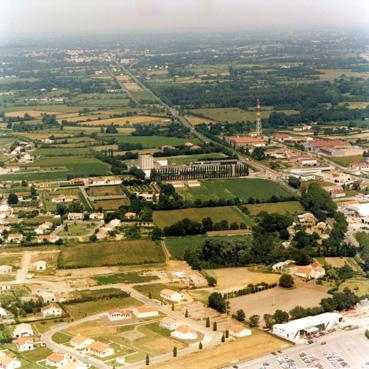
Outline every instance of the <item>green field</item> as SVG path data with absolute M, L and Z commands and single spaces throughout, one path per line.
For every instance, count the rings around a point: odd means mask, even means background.
M 219 222 L 223 220 L 228 220 L 229 223 L 235 222 L 240 223 L 242 222 L 247 223 L 248 219 L 246 215 L 241 212 L 236 206 L 227 206 L 223 207 L 216 207 L 194 208 L 183 209 L 163 211 L 153 211 L 153 220 L 154 224 L 161 228 L 171 225 L 185 218 L 188 218 L 194 221 L 201 222 L 202 219 L 208 217 L 212 218 L 213 222 Z
M 206 154 L 188 155 L 169 157 L 167 158 L 170 165 L 182 165 L 189 164 L 193 162 L 198 160 L 202 160 L 212 158 L 224 158 L 225 156 L 224 154 L 220 153 L 210 153 Z
M 195 249 L 201 246 L 205 240 L 222 240 L 226 241 L 241 240 L 247 240 L 251 242 L 251 236 L 215 236 L 209 237 L 205 235 L 195 235 L 197 236 L 173 237 L 169 237 L 165 240 L 170 253 L 173 258 L 182 260 L 184 256 L 186 249 Z
M 177 291 L 181 289 L 177 286 L 169 284 L 158 283 L 154 283 L 152 284 L 142 285 L 138 285 L 134 286 L 135 289 L 143 294 L 148 297 L 151 293 L 151 297 L 155 299 L 161 299 L 160 296 L 160 291 L 164 289 L 169 289 L 167 288 Z
M 48 180 L 61 180 L 66 179 L 70 175 L 74 177 L 97 175 L 106 175 L 110 173 L 110 166 L 107 164 L 95 158 L 73 156 L 69 157 L 60 157 L 42 158 L 27 166 L 22 167 L 20 172 L 13 174 L 3 175 L 1 180 L 33 180 L 37 181 Z
M 354 155 L 356 156 L 337 157 L 329 157 L 329 161 L 330 160 L 340 165 L 345 167 L 349 167 L 352 163 L 356 163 L 364 161 L 363 160 L 363 156 L 361 155 Z
M 93 277 L 93 278 L 97 283 L 99 285 L 113 284 L 120 283 L 140 283 L 147 282 L 158 279 L 158 277 L 156 276 L 144 276 L 134 272 L 128 272 L 126 273 L 122 273 L 107 275 L 101 275 Z
M 288 213 L 295 214 L 304 212 L 304 210 L 301 204 L 297 201 L 290 201 L 286 202 L 270 203 L 257 204 L 253 204 L 247 205 L 247 209 L 248 209 L 251 215 L 257 215 L 259 212 L 264 211 L 270 213 L 278 213 L 283 214 Z
M 72 246 L 62 246 L 58 261 L 58 268 L 73 268 L 94 267 L 120 265 L 128 265 L 158 263 L 163 262 L 164 259 L 162 250 L 160 246 L 150 240 L 136 240 L 132 241 L 97 242 L 92 244 L 89 243 Z
M 276 183 L 268 180 L 258 179 L 227 179 L 225 180 L 217 180 L 201 181 L 201 187 L 183 188 L 176 189 L 178 192 L 186 198 L 193 201 L 197 199 L 206 200 L 212 199 L 214 200 L 222 198 L 227 199 L 233 199 L 237 197 L 242 201 L 246 201 L 252 196 L 255 200 L 264 201 L 269 200 L 273 195 L 278 196 L 287 196 L 291 195 L 289 192 Z
M 339 290 L 342 291 L 343 289 L 347 287 L 348 288 L 357 295 L 361 297 L 362 296 L 369 295 L 369 279 L 364 277 L 358 276 L 346 280 L 339 286 Z
M 107 138 L 107 137 L 116 139 L 117 143 L 121 143 L 142 144 L 144 148 L 148 149 L 151 148 L 158 148 L 166 145 L 173 146 L 182 145 L 187 142 L 192 142 L 190 143 L 196 144 L 200 142 L 199 139 L 193 137 L 189 138 L 182 138 L 162 136 L 139 136 L 117 135 L 98 135 L 101 137 Z
M 230 123 L 240 121 L 256 121 L 256 111 L 245 111 L 239 108 L 204 108 L 202 109 L 194 109 L 190 111 L 191 113 L 198 114 L 204 117 L 215 121 L 226 122 Z M 264 110 L 261 114 L 261 118 L 268 118 L 272 111 L 273 110 Z M 299 113 L 294 110 L 284 110 L 283 112 L 290 115 Z

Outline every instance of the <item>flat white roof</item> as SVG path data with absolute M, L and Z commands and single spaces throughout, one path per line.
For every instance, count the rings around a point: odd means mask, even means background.
M 327 323 L 332 321 L 336 321 L 343 317 L 338 313 L 332 313 L 326 312 L 328 313 L 324 313 L 314 316 L 309 316 L 304 318 L 293 320 L 283 324 L 277 324 L 273 326 L 286 330 L 290 331 L 295 332 L 302 330 L 308 330 L 319 325 Z
M 369 216 L 369 203 L 360 203 L 362 204 L 357 204 L 351 205 L 348 207 L 349 209 L 357 211 L 359 214 L 361 216 L 366 217 L 364 216 Z

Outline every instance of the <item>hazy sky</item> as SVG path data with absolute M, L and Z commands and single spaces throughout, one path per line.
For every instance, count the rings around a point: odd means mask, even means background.
M 0 0 L 0 37 L 3 39 L 13 35 L 23 35 L 59 33 L 86 33 L 128 31 L 146 31 L 207 28 L 257 28 L 272 27 L 293 28 L 310 26 L 312 28 L 319 26 L 360 27 L 369 25 L 369 0 L 210 0 Z

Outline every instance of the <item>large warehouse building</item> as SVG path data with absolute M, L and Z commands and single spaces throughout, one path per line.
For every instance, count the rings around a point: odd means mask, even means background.
M 315 316 L 311 316 L 299 319 L 293 320 L 283 324 L 277 324 L 273 325 L 273 334 L 293 342 L 297 342 L 307 336 L 311 334 L 333 328 L 335 325 L 341 321 L 343 316 L 337 313 L 324 313 Z

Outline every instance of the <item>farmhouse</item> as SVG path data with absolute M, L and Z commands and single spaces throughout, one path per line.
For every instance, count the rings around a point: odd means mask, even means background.
M 11 273 L 12 271 L 12 266 L 8 265 L 1 265 L 0 268 L 0 275 L 6 275 Z
M 97 341 L 94 341 L 88 345 L 84 351 L 87 353 L 89 353 L 95 355 L 99 357 L 105 357 L 110 356 L 114 354 L 114 349 L 112 348 L 107 344 L 102 343 Z
M 157 309 L 145 306 L 139 306 L 141 307 L 134 308 L 133 311 L 137 318 L 141 318 L 154 317 L 159 316 L 159 313 Z
M 130 319 L 132 318 L 132 314 L 130 310 L 122 309 L 113 309 L 108 311 L 108 319 L 111 321 L 117 321 Z
M 38 261 L 33 264 L 33 268 L 38 271 L 41 271 L 46 270 L 47 265 L 46 261 L 42 260 L 40 260 Z
M 331 329 L 342 320 L 342 315 L 337 313 L 332 313 L 328 312 L 314 316 L 311 316 L 299 319 L 293 320 L 283 324 L 277 324 L 273 325 L 273 334 L 293 342 L 297 343 L 301 339 L 305 337 L 309 337 L 309 335 L 317 332 L 326 330 Z
M 68 355 L 61 353 L 56 353 L 54 352 L 47 357 L 46 361 L 46 365 L 50 366 L 63 367 L 67 365 L 70 361 L 70 357 Z
M 197 339 L 198 335 L 196 331 L 192 330 L 189 326 L 185 325 L 181 325 L 172 332 L 171 335 L 173 337 L 184 340 L 192 340 Z
M 77 196 L 69 195 L 60 195 L 51 199 L 52 203 L 66 203 L 76 201 L 79 199 Z
M 345 197 L 346 195 L 341 185 L 333 185 L 331 186 L 323 186 L 323 189 L 329 193 L 332 198 L 334 198 Z
M 176 320 L 169 317 L 164 317 L 160 322 L 160 327 L 167 329 L 171 331 L 172 331 L 178 328 L 178 327 L 182 324 L 177 321 Z
M 84 214 L 83 213 L 71 212 L 72 213 L 68 213 L 68 220 L 83 220 L 84 216 Z
M 166 300 L 168 300 L 172 302 L 180 302 L 183 298 L 183 296 L 178 292 L 168 289 L 163 289 L 160 293 L 160 297 Z
M 0 353 L 0 369 L 16 369 L 21 367 L 21 361 L 12 356 L 10 354 L 3 351 L 1 352 Z
M 52 228 L 53 224 L 50 222 L 44 222 L 44 223 L 40 225 L 36 228 L 35 228 L 34 232 L 38 235 L 42 235 L 43 234 L 47 231 Z
M 314 262 L 310 264 L 310 265 L 297 268 L 295 274 L 300 277 L 306 279 L 317 279 L 322 278 L 325 274 L 325 269 L 319 264 L 315 262 Z
M 29 351 L 34 349 L 34 343 L 33 338 L 29 337 L 21 337 L 16 340 L 16 346 L 19 352 Z
M 292 138 L 289 134 L 283 133 L 276 133 L 274 136 L 274 140 L 278 141 L 279 142 L 286 142 L 291 140 Z
M 30 324 L 24 323 L 20 323 L 22 324 L 18 324 L 15 328 L 12 335 L 13 338 L 26 337 L 30 337 L 34 335 L 33 330 Z
M 80 350 L 84 349 L 90 344 L 95 341 L 91 338 L 89 338 L 84 336 L 79 333 L 77 335 L 70 340 L 70 343 L 75 349 Z
M 229 333 L 232 335 L 236 337 L 241 337 L 250 336 L 252 333 L 253 332 L 249 329 L 240 324 L 233 324 L 229 329 Z
M 60 306 L 56 304 L 51 304 L 47 306 L 41 308 L 41 312 L 43 316 L 44 317 L 57 316 L 61 316 L 63 312 Z

